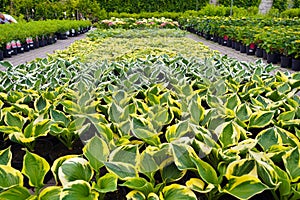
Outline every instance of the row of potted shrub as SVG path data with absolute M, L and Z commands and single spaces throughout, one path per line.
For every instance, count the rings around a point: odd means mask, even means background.
M 180 18 L 180 27 L 182 28 L 217 42 L 219 38 L 219 43 L 234 48 L 242 53 L 246 53 L 249 55 L 255 55 L 259 57 L 267 59 L 269 63 L 277 64 L 279 61 L 282 67 L 292 67 L 293 70 L 300 71 L 300 19 L 280 19 L 276 18 L 272 19 L 244 18 L 237 19 L 229 18 L 222 19 L 217 17 L 206 17 L 202 18 Z
M 0 60 L 10 57 L 19 53 L 23 53 L 32 49 L 55 43 L 59 39 L 67 39 L 68 36 L 75 36 L 85 32 L 89 29 L 91 25 L 91 21 L 83 21 L 61 20 L 49 20 L 47 21 L 37 21 L 25 23 L 9 24 L 5 24 L 0 26 L 0 33 L 1 31 L 0 40 Z

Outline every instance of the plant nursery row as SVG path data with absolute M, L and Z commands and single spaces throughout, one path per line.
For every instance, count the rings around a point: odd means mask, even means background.
M 300 98 L 298 94 L 300 89 L 300 72 L 295 73 L 276 71 L 276 67 L 271 64 L 266 65 L 260 60 L 255 63 L 241 62 L 208 50 L 208 48 L 185 37 L 185 31 L 174 29 L 147 28 L 130 30 L 109 28 L 90 32 L 87 39 L 76 42 L 66 50 L 58 51 L 46 58 L 13 67 L 9 62 L 0 62 L 5 71 L 0 71 L 0 199 L 34 199 L 49 200 L 72 199 L 90 200 L 107 199 L 151 200 L 198 199 L 285 199 L 296 200 L 300 198 L 300 149 Z
M 284 19 L 276 18 L 272 19 L 244 18 L 231 18 L 209 17 L 204 17 L 200 18 L 182 18 L 179 20 L 182 28 L 202 36 L 209 40 L 212 40 L 218 42 L 222 45 L 234 48 L 236 50 L 249 55 L 255 55 L 260 58 L 265 58 L 268 62 L 273 64 L 280 63 L 282 67 L 292 67 L 293 70 L 298 71 L 300 70 L 300 20 L 296 18 L 294 19 Z
M 8 58 L 19 53 L 23 53 L 28 51 L 31 49 L 42 47 L 46 45 L 55 43 L 59 39 L 67 39 L 68 36 L 75 36 L 82 33 L 87 32 L 91 25 L 91 22 L 87 21 L 58 20 L 50 20 L 46 21 L 38 21 L 25 23 L 9 24 L 5 24 L 0 26 L 0 33 L 1 31 L 0 40 L 0 60 L 3 60 L 3 58 Z

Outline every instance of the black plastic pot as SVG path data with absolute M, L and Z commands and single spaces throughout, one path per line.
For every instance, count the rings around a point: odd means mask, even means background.
M 20 53 L 24 53 L 24 46 L 21 45 L 21 46 L 17 48 L 17 52 Z
M 40 39 L 39 42 L 39 47 L 41 47 L 46 46 L 44 44 L 44 40 L 42 39 Z
M 296 71 L 300 71 L 300 59 L 299 58 L 297 59 L 293 58 L 292 61 L 292 70 Z
M 236 41 L 232 41 L 232 46 L 231 44 L 232 49 L 236 49 L 235 48 Z
M 257 57 L 262 58 L 263 56 L 263 49 L 262 49 L 258 47 L 257 46 L 255 53 L 255 54 Z
M 5 49 L 3 52 L 3 57 L 6 58 L 10 58 L 12 56 L 12 52 L 11 49 Z
M 211 36 L 210 34 L 205 34 L 205 38 L 206 40 L 210 40 Z
M 32 42 L 30 42 L 29 45 L 30 49 L 33 49 L 31 50 L 35 49 L 34 43 Z
M 37 40 L 34 41 L 34 46 L 35 48 L 39 48 L 39 41 Z
M 281 67 L 285 68 L 290 67 L 292 63 L 292 59 L 290 57 L 286 56 L 281 56 L 281 63 L 280 61 Z
M 227 46 L 228 40 L 223 39 L 222 44 L 223 46 Z
M 227 47 L 231 47 L 232 45 L 232 40 L 228 39 L 227 42 Z
M 263 50 L 263 59 L 267 60 L 265 59 L 267 59 L 267 54 L 266 50 Z
M 213 38 L 213 42 L 218 42 L 218 36 L 214 36 Z
M 246 51 L 247 55 L 255 55 L 256 45 L 252 44 L 246 46 Z
M 24 44 L 24 51 L 26 52 L 30 51 L 30 47 L 29 44 Z
M 240 53 L 246 53 L 246 45 L 242 44 L 240 44 Z
M 3 52 L 4 51 L 0 50 L 0 61 L 2 61 L 4 57 L 3 56 Z
M 218 40 L 218 44 L 221 45 L 222 45 L 223 41 L 223 38 L 219 37 Z
M 267 63 L 277 64 L 278 60 L 278 54 L 274 53 L 268 53 L 267 56 Z
M 13 55 L 17 55 L 18 54 L 18 50 L 17 47 L 10 49 L 12 50 L 11 53 Z
M 67 33 L 59 33 L 57 34 L 58 38 L 58 39 L 63 40 L 67 39 L 68 38 Z
M 235 49 L 236 51 L 240 51 L 240 47 L 241 43 L 240 42 L 236 42 L 235 45 Z

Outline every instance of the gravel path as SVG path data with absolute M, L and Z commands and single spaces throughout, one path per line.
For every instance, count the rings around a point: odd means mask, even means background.
M 43 58 L 47 57 L 48 54 L 50 54 L 54 53 L 55 50 L 62 50 L 68 47 L 74 42 L 77 40 L 78 40 L 82 39 L 86 37 L 86 34 L 80 34 L 80 35 L 73 37 L 68 37 L 68 39 L 64 40 L 57 40 L 57 42 L 55 44 L 49 45 L 35 49 L 28 51 L 30 52 L 25 52 L 20 54 L 14 55 L 10 58 L 4 58 L 4 61 L 8 61 L 15 65 L 23 64 L 31 61 L 37 58 Z M 0 69 L 1 71 L 1 67 Z

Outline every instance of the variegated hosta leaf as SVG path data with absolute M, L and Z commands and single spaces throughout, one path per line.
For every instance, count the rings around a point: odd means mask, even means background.
M 174 184 L 167 186 L 163 188 L 162 192 L 160 194 L 160 199 L 169 200 L 179 199 L 190 200 L 197 200 L 197 198 L 194 192 L 193 192 L 188 188 L 184 186 L 177 184 Z
M 179 180 L 186 174 L 186 170 L 182 170 L 182 171 L 178 169 L 176 165 L 173 163 L 171 163 L 167 165 L 162 169 L 161 170 L 161 176 L 163 180 L 165 183 L 169 183 L 174 182 Z
M 46 111 L 47 111 L 47 110 L 50 106 L 50 104 L 48 100 L 41 95 L 41 96 L 38 97 L 34 102 L 34 107 L 37 112 L 42 113 Z
M 258 143 L 265 151 L 270 149 L 273 145 L 282 144 L 282 140 L 280 136 L 277 132 L 275 128 L 273 127 L 266 129 L 261 131 L 257 136 L 256 138 L 258 142 Z
M 161 150 L 157 147 L 148 146 L 141 154 L 139 161 L 138 167 L 139 165 L 139 171 L 145 174 L 150 174 L 156 172 L 159 168 L 159 163 L 156 162 L 155 158 L 155 154 Z
M 56 159 L 53 163 L 51 167 L 51 170 L 53 174 L 55 180 L 58 185 L 59 180 L 58 173 L 59 168 L 63 163 L 65 161 L 68 159 L 72 158 L 79 157 L 79 155 L 65 155 L 67 156 L 63 156 Z
M 143 193 L 139 191 L 135 190 L 130 191 L 126 196 L 126 199 L 129 200 L 145 200 L 147 199 Z
M 19 171 L 15 169 L 10 166 L 4 165 L 0 165 L 0 175 L 1 173 L 0 180 L 0 190 L 4 190 L 10 188 L 14 186 L 22 186 L 23 184 L 23 176 L 20 171 Z
M 195 169 L 195 165 L 193 162 L 190 157 L 197 157 L 197 155 L 192 147 L 188 145 L 180 144 L 176 144 L 174 143 L 170 145 L 173 153 L 174 159 L 174 161 L 179 170 Z
M 137 164 L 139 157 L 138 145 L 124 145 L 115 149 L 110 153 L 109 158 L 109 162 L 121 162 L 130 164 L 134 166 Z
M 237 124 L 235 122 L 231 121 L 232 122 L 226 122 L 217 127 L 215 131 L 218 136 L 219 134 L 219 140 L 224 148 L 235 145 L 239 142 L 241 135 L 246 135 L 246 131 L 241 127 Z
M 18 199 L 22 200 L 29 199 L 31 195 L 27 188 L 24 187 L 20 185 L 16 185 L 4 191 L 1 191 L 0 194 L 0 199 L 5 200 L 11 200 Z
M 288 172 L 286 172 L 277 166 L 274 166 L 274 169 L 278 177 L 278 180 L 280 184 L 279 185 L 278 189 L 281 197 L 290 195 L 291 191 L 291 182 L 289 177 L 287 173 Z
M 161 144 L 160 137 L 159 139 L 159 134 L 157 134 L 153 132 L 146 129 L 139 128 L 137 129 L 132 130 L 133 135 L 138 138 L 143 140 L 144 141 L 148 144 L 154 146 L 159 146 L 157 145 Z
M 169 126 L 165 136 L 168 142 L 171 142 L 185 136 L 185 137 L 189 137 L 193 138 L 194 136 L 194 135 L 191 131 L 190 133 L 189 122 L 187 121 L 182 121 L 177 124 L 170 126 Z
M 10 148 L 11 147 L 9 147 L 5 149 L 0 151 L 0 165 L 2 165 L 11 166 L 12 154 Z
M 118 178 L 123 179 L 121 180 L 126 180 L 130 178 L 138 177 L 138 173 L 136 167 L 131 164 L 127 163 L 119 162 L 106 162 L 104 163 L 108 171 L 109 171 L 114 174 L 118 176 Z
M 118 182 L 117 176 L 111 173 L 108 173 L 98 179 L 96 183 L 93 183 L 93 184 L 92 188 L 99 192 L 100 193 L 105 193 L 112 192 L 117 190 L 117 180 Z
M 268 189 L 270 189 L 265 185 L 256 177 L 252 175 L 243 175 L 238 177 L 233 177 L 227 181 L 229 181 L 229 182 L 225 187 L 223 190 L 223 192 L 227 193 L 239 199 L 248 199 Z
M 236 114 L 239 119 L 244 122 L 244 121 L 248 121 L 251 115 L 252 115 L 252 111 L 248 104 L 244 103 L 244 104 L 239 105 L 237 108 Z
M 24 123 L 25 125 L 26 119 L 27 118 L 25 118 L 19 114 L 18 113 L 14 113 L 8 112 L 5 114 L 4 121 L 6 124 L 6 125 L 19 128 L 19 130 L 22 130 Z
M 189 103 L 189 112 L 191 115 L 191 121 L 196 124 L 198 124 L 202 122 L 204 118 L 205 112 L 205 110 L 201 104 L 201 100 L 199 96 L 197 99 L 197 100 L 192 99 Z
M 232 110 L 235 111 L 241 103 L 239 96 L 236 94 L 232 94 L 231 96 L 227 98 L 227 101 L 225 105 L 226 107 L 227 108 Z
M 95 136 L 84 146 L 83 151 L 84 156 L 89 160 L 89 163 L 93 169 L 97 172 L 98 172 L 100 168 L 104 166 L 104 162 L 106 162 L 110 152 L 108 147 L 105 141 L 99 137 L 97 136 Z
M 287 172 L 289 175 L 292 182 L 296 182 L 299 181 L 300 177 L 300 151 L 299 147 L 295 147 L 295 148 L 286 153 L 282 158 L 285 166 L 285 168 L 287 171 Z
M 40 192 L 39 196 L 39 200 L 60 200 L 60 194 L 62 190 L 62 187 L 58 186 L 49 186 L 47 187 Z
M 64 161 L 58 169 L 58 175 L 59 179 L 63 186 L 64 186 L 73 181 L 80 180 L 89 181 L 92 179 L 94 172 L 91 167 L 88 161 L 83 158 L 75 157 L 74 158 L 70 158 Z
M 259 111 L 254 113 L 253 113 L 250 118 L 248 127 L 251 128 L 263 128 L 270 124 L 271 123 L 274 116 L 274 112 L 272 111 Z
M 147 200 L 160 200 L 158 195 L 154 193 L 150 193 L 147 198 Z
M 205 184 L 205 182 L 198 178 L 192 178 L 186 182 L 186 186 L 190 189 L 196 192 L 201 193 L 208 193 L 212 191 L 215 187 L 213 184 Z
M 219 182 L 217 174 L 214 168 L 208 163 L 204 161 L 199 158 L 195 157 L 191 157 L 192 160 L 196 166 L 198 171 L 198 173 L 202 179 L 203 180 L 207 183 L 209 184 L 218 185 Z
M 149 182 L 143 178 L 137 177 L 135 178 L 131 178 L 127 180 L 127 181 L 120 185 L 123 186 L 128 187 L 128 188 L 142 192 L 145 196 L 149 196 L 147 195 L 154 191 L 153 185 Z
M 99 193 L 93 191 L 88 182 L 87 182 L 83 180 L 76 180 L 70 182 L 63 187 L 60 197 L 61 200 L 81 199 L 88 200 L 98 200 Z
M 225 175 L 228 180 L 232 178 L 239 177 L 245 175 L 250 175 L 256 177 L 257 177 L 257 168 L 254 160 L 247 159 L 243 159 L 241 160 L 237 160 L 233 162 L 230 163 L 227 168 L 226 173 Z
M 45 159 L 41 157 L 36 154 L 26 151 L 26 153 L 23 160 L 23 164 L 22 173 L 26 175 L 29 179 L 29 183 L 30 185 L 35 187 L 40 188 L 44 185 L 44 178 L 46 174 L 50 169 L 50 165 L 48 163 Z
M 51 119 L 55 122 L 63 125 L 63 127 L 68 127 L 68 126 L 71 121 L 70 121 L 69 117 L 66 116 L 65 113 L 60 111 L 51 109 L 50 111 Z

